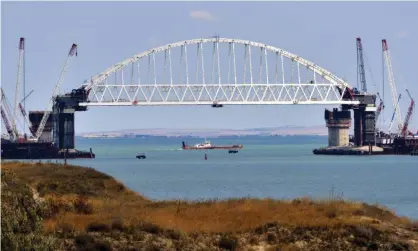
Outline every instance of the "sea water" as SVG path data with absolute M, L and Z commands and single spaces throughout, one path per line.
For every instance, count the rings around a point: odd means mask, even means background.
M 151 199 L 159 200 L 168 199 L 185 199 L 196 200 L 218 198 L 246 197 L 288 199 L 299 197 L 310 197 L 316 199 L 340 198 L 384 205 L 400 215 L 418 219 L 418 156 L 330 156 L 313 155 L 312 149 L 327 145 L 327 137 L 313 136 L 247 136 L 210 139 L 214 145 L 233 144 L 243 144 L 244 148 L 235 154 L 229 154 L 227 150 L 181 150 L 181 138 L 151 137 L 100 139 L 77 138 L 76 142 L 77 148 L 87 150 L 91 147 L 96 155 L 95 159 L 71 159 L 68 163 L 92 167 L 114 177 L 135 191 Z M 205 139 L 187 138 L 189 144 L 201 143 Z M 146 153 L 146 159 L 135 159 L 136 153 Z M 203 159 L 206 152 L 209 159 Z

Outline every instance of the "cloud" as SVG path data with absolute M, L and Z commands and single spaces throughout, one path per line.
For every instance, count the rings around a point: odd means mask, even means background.
M 401 39 L 409 37 L 409 32 L 404 30 L 400 31 L 397 33 L 398 38 L 402 38 Z
M 209 12 L 208 11 L 200 10 L 190 11 L 190 16 L 195 19 L 199 19 L 209 21 L 216 21 L 217 19 L 216 17 Z

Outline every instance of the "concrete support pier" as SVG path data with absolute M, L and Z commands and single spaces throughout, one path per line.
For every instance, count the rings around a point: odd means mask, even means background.
M 336 108 L 334 108 L 333 111 L 325 110 L 325 115 L 326 125 L 328 128 L 328 147 L 337 146 L 349 146 L 349 128 L 351 125 L 351 114 L 349 110 L 344 110 L 340 111 Z

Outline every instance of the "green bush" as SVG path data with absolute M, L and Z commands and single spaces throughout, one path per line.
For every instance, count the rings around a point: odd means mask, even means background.
M 41 223 L 42 219 L 42 209 L 34 199 L 30 188 L 17 179 L 14 174 L 6 170 L 1 170 L 1 250 L 55 250 L 60 249 L 57 239 L 51 236 L 47 236 L 42 233 L 42 227 Z

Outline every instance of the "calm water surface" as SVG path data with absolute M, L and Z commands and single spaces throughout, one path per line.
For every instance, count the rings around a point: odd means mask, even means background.
M 226 138 L 212 139 L 213 144 L 244 144 L 244 148 L 238 154 L 229 154 L 224 150 L 216 150 L 208 151 L 208 160 L 204 160 L 205 151 L 181 151 L 181 139 L 165 138 L 105 139 L 77 139 L 77 148 L 82 149 L 92 147 L 97 159 L 83 159 L 71 160 L 70 163 L 85 166 L 89 166 L 113 176 L 134 190 L 152 199 L 198 199 L 244 197 L 248 196 L 263 198 L 267 197 L 285 199 L 306 196 L 314 198 L 329 198 L 333 190 L 333 195 L 342 195 L 344 199 L 357 200 L 384 205 L 396 211 L 396 213 L 418 219 L 418 157 L 412 156 L 317 156 L 312 154 L 312 149 L 327 144 L 327 137 L 245 137 L 241 138 Z M 134 157 L 139 152 L 144 152 L 148 158 L 140 161 Z M 190 144 L 200 143 L 203 139 L 188 139 Z

